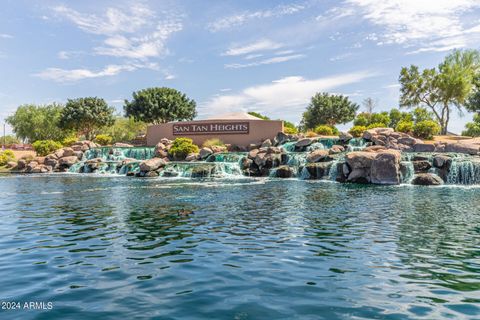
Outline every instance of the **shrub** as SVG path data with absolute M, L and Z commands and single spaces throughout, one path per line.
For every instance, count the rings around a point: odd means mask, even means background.
M 78 141 L 78 139 L 77 138 L 72 136 L 73 137 L 68 137 L 64 139 L 63 138 L 62 144 L 63 146 L 68 147 L 72 146 L 72 145 Z
M 216 138 L 211 138 L 213 139 L 208 139 L 201 145 L 204 147 L 211 148 L 213 146 L 225 146 L 225 145 L 220 139 Z
M 9 150 L 4 150 L 6 151 L 0 152 L 0 166 L 5 166 L 8 162 L 16 160 L 15 159 L 15 157 L 13 151 Z
M 318 125 L 314 130 L 315 133 L 319 135 L 323 135 L 330 136 L 334 135 L 334 131 L 333 131 L 332 127 L 331 127 L 327 125 Z
M 37 140 L 32 144 L 33 148 L 37 154 L 37 155 L 41 156 L 45 156 L 61 148 L 62 148 L 62 144 L 58 142 L 51 140 Z
M 349 131 L 350 134 L 354 137 L 360 137 L 364 134 L 362 133 L 367 130 L 367 127 L 365 126 L 355 125 L 357 126 L 353 126 Z
M 305 136 L 309 138 L 316 137 L 317 135 L 316 133 L 310 130 L 306 132 L 305 135 Z
M 367 129 L 381 128 L 385 128 L 389 126 L 384 123 L 373 123 L 369 125 L 368 124 Z
M 462 132 L 462 136 L 479 137 L 480 135 L 480 114 L 475 114 L 473 117 L 473 122 L 466 123 L 465 128 L 467 129 Z
M 441 128 L 439 124 L 434 121 L 430 120 L 425 120 L 419 122 L 415 124 L 413 129 L 414 135 L 420 138 L 425 139 L 433 139 L 433 136 L 440 133 Z
M 414 125 L 413 121 L 405 120 L 401 120 L 397 125 L 395 129 L 397 132 L 408 133 L 412 133 L 413 131 Z
M 97 142 L 99 144 L 104 146 L 107 145 L 111 144 L 112 140 L 112 137 L 108 135 L 102 134 L 100 134 L 95 137 L 95 142 Z
M 354 120 L 353 124 L 355 125 L 353 126 L 365 126 L 365 127 L 369 125 L 371 121 L 371 119 L 370 121 L 371 115 L 367 113 L 361 113 L 357 115 L 357 116 Z
M 370 124 L 379 123 L 385 124 L 385 127 L 388 127 L 388 124 L 390 124 L 391 120 L 389 115 L 388 112 L 382 112 L 380 113 L 372 113 L 371 116 Z
M 169 155 L 173 157 L 174 159 L 179 160 L 184 160 L 188 154 L 193 153 L 198 153 L 199 151 L 199 147 L 194 144 L 193 143 L 192 139 L 186 138 L 176 138 L 173 142 L 173 143 L 171 147 L 168 151 Z
M 291 128 L 293 127 L 284 127 L 284 131 L 282 131 L 286 134 L 297 134 L 298 132 L 298 131 L 295 127 Z

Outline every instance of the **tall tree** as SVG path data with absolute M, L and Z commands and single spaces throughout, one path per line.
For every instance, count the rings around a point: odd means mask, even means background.
M 7 118 L 6 122 L 11 125 L 17 137 L 25 141 L 32 143 L 38 140 L 52 140 L 61 141 L 72 132 L 64 131 L 59 128 L 59 122 L 63 106 L 55 103 L 47 105 L 39 105 L 29 104 L 18 107 L 15 113 Z
M 341 95 L 336 95 L 325 93 L 316 93 L 311 99 L 311 101 L 303 115 L 301 126 L 305 129 L 312 129 L 319 125 L 328 125 L 333 126 L 339 123 L 346 123 L 353 120 L 358 109 L 359 109 L 359 105 L 349 100 L 348 97 Z
M 405 107 L 412 107 L 423 106 L 428 108 L 432 111 L 441 127 L 441 134 L 447 134 L 452 109 L 456 108 L 461 112 L 462 108 L 465 104 L 473 89 L 473 82 L 480 66 L 480 55 L 478 51 L 474 50 L 470 50 L 460 51 L 456 50 L 445 58 L 443 62 L 439 64 L 438 69 L 424 69 L 421 73 L 417 66 L 412 65 L 408 68 L 402 68 L 399 79 L 401 86 L 400 106 Z
M 62 111 L 59 125 L 61 128 L 69 130 L 75 130 L 79 135 L 84 135 L 87 140 L 92 140 L 99 131 L 104 127 L 113 125 L 115 120 L 113 113 L 114 113 L 114 108 L 108 106 L 104 99 L 95 97 L 87 97 L 85 98 L 69 99 L 65 107 Z
M 367 113 L 373 113 L 373 112 L 376 107 L 378 103 L 378 101 L 373 99 L 374 98 L 368 97 L 362 101 L 362 103 Z
M 125 100 L 125 104 L 124 108 L 126 116 L 127 117 L 133 116 L 135 120 L 156 124 L 164 123 L 174 121 L 191 120 L 197 115 L 196 110 L 196 102 L 193 100 L 188 98 L 186 95 L 175 89 L 163 87 L 161 88 L 154 87 L 156 88 L 148 88 L 133 93 L 133 100 L 131 101 Z

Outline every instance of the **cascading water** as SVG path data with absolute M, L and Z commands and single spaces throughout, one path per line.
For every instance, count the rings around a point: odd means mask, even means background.
M 171 162 L 166 165 L 160 174 L 161 177 L 171 177 L 194 178 L 235 178 L 244 177 L 238 163 L 232 162 Z
M 446 177 L 446 184 L 460 184 L 465 185 L 480 184 L 480 161 L 467 158 L 453 158 L 450 167 L 449 171 Z

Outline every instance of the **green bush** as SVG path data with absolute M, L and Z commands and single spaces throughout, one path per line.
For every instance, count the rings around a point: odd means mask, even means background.
M 37 155 L 41 156 L 45 156 L 61 148 L 62 148 L 62 144 L 58 142 L 51 140 L 37 140 L 32 144 L 33 148 L 37 154 Z
M 401 120 L 397 125 L 395 129 L 395 131 L 405 133 L 412 133 L 414 128 L 414 123 L 413 121 L 405 120 Z
M 414 135 L 420 138 L 425 139 L 433 139 L 433 136 L 440 133 L 441 127 L 440 129 L 440 125 L 434 121 L 430 120 L 425 120 L 419 122 L 415 124 L 413 129 Z
M 360 137 L 364 134 L 362 133 L 367 130 L 367 127 L 365 126 L 355 125 L 357 126 L 353 126 L 349 131 L 350 134 L 354 137 Z
M 64 139 L 63 138 L 62 144 L 63 146 L 68 147 L 72 146 L 72 145 L 78 141 L 79 140 L 75 137 L 68 137 Z
M 176 138 L 173 142 L 172 146 L 171 147 L 168 151 L 169 155 L 175 160 L 183 160 L 186 158 L 188 154 L 193 153 L 198 153 L 199 151 L 199 147 L 194 144 L 193 143 L 192 139 L 186 138 Z
M 371 122 L 371 115 L 368 113 L 361 113 L 357 115 L 357 116 L 354 120 L 353 124 L 355 125 L 353 126 L 368 126 Z
M 294 126 L 293 128 L 289 127 L 284 127 L 283 133 L 284 132 L 286 134 L 297 134 L 298 132 L 298 131 Z
M 8 162 L 16 160 L 15 159 L 15 157 L 13 151 L 9 150 L 4 150 L 6 151 L 0 152 L 0 166 L 5 166 Z
M 96 135 L 95 139 L 93 140 L 97 143 L 103 146 L 111 144 L 112 140 L 112 137 L 108 135 L 104 134 L 98 134 L 100 135 Z
M 382 128 L 386 128 L 389 126 L 384 123 L 372 123 L 366 127 L 368 128 L 366 129 Z
M 475 114 L 473 117 L 473 122 L 466 123 L 465 128 L 467 129 L 462 132 L 462 136 L 479 137 L 480 135 L 480 114 Z
M 370 124 L 380 123 L 385 124 L 385 127 L 388 127 L 388 124 L 390 124 L 391 120 L 389 115 L 388 112 L 382 112 L 380 113 L 372 113 L 371 115 Z
M 319 135 L 331 136 L 334 135 L 334 131 L 333 128 L 327 125 L 318 125 L 314 130 L 315 133 Z
M 225 146 L 225 145 L 220 139 L 216 138 L 211 138 L 213 139 L 207 139 L 207 140 L 203 142 L 202 146 L 204 147 L 211 148 L 213 146 Z

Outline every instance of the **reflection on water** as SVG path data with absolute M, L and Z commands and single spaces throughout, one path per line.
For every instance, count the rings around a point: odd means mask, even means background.
M 476 318 L 480 313 L 480 188 L 430 188 L 404 186 L 386 187 L 349 185 L 326 182 L 247 180 L 152 180 L 75 176 L 5 177 L 0 178 L 0 273 L 1 301 L 52 301 L 55 307 L 50 311 L 0 311 L 0 319 L 116 319 L 120 318 L 197 319 L 289 319 L 384 318 L 401 319 Z M 192 210 L 194 214 L 186 216 L 178 215 L 179 210 Z

